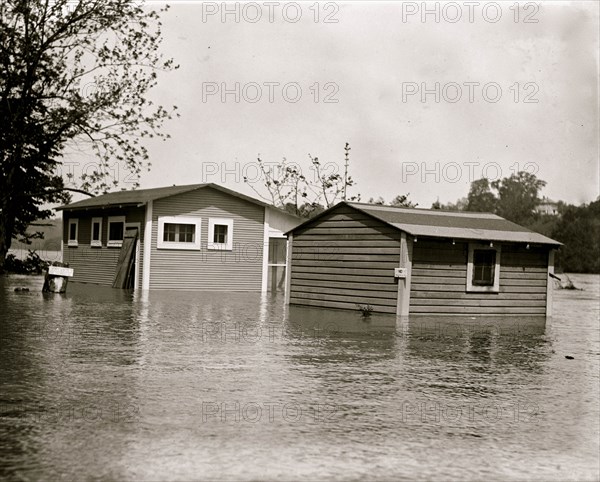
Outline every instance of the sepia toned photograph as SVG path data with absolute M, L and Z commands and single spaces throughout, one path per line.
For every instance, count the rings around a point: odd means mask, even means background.
M 387 1 L 3 0 L 0 4 L 0 481 L 331 481 L 600 481 L 600 4 L 597 0 Z

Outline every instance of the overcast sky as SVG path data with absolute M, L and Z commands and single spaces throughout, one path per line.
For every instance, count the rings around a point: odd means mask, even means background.
M 290 4 L 282 2 L 227 5 L 231 12 L 223 18 L 223 3 L 176 2 L 164 17 L 164 53 L 179 62 L 180 70 L 162 76 L 160 85 L 151 96 L 162 105 L 179 105 L 181 117 L 165 125 L 172 138 L 166 143 L 149 145 L 153 169 L 141 178 L 141 188 L 212 181 L 251 195 L 241 178 L 245 174 L 254 178 L 256 156 L 270 163 L 285 157 L 308 169 L 308 153 L 342 167 L 345 141 L 351 144 L 351 172 L 357 183 L 352 194 L 389 199 L 405 192 L 421 207 L 428 207 L 438 198 L 445 203 L 467 195 L 470 182 L 485 175 L 490 178 L 505 177 L 518 170 L 529 170 L 548 183 L 542 194 L 573 203 L 593 201 L 598 195 L 599 170 L 598 71 L 599 2 L 594 1 L 533 4 L 516 10 L 513 2 L 443 3 L 427 3 L 428 14 L 421 2 L 343 2 Z

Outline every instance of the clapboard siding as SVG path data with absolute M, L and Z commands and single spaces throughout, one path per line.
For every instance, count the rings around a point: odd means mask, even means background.
M 479 293 L 466 291 L 468 243 L 452 243 L 442 240 L 420 240 L 413 245 L 413 255 L 410 314 L 453 315 L 459 314 L 488 315 L 545 315 L 546 306 L 547 272 L 548 249 L 536 248 L 527 249 L 523 245 L 503 244 L 501 249 L 500 266 L 500 286 L 499 293 Z
M 358 305 L 370 305 L 374 312 L 389 313 L 396 313 L 397 293 L 397 282 L 394 277 L 394 268 L 399 267 L 400 245 L 400 232 L 384 223 L 345 206 L 340 206 L 313 223 L 309 223 L 294 233 L 291 256 L 290 303 L 294 304 L 328 308 L 338 308 L 356 310 Z
M 108 286 L 112 286 L 115 276 L 117 264 L 120 252 L 120 248 L 93 248 L 88 245 L 80 245 L 77 247 L 64 247 L 65 253 L 63 259 L 74 271 L 71 280 L 75 282 L 89 283 Z
M 120 248 L 114 247 L 107 247 L 108 229 L 108 218 L 114 216 L 125 216 L 127 223 L 140 223 L 140 243 L 138 264 L 136 271 L 138 278 L 138 283 L 141 283 L 141 272 L 144 235 L 144 229 L 145 207 L 126 207 L 99 210 L 71 211 L 65 210 L 63 216 L 63 261 L 74 269 L 73 282 L 78 282 L 112 286 L 120 253 Z M 102 217 L 102 247 L 91 247 L 91 226 L 92 218 Z M 78 247 L 68 247 L 68 225 L 70 219 L 78 219 Z
M 189 192 L 154 201 L 153 205 L 152 224 L 150 289 L 205 290 L 238 290 L 246 291 L 261 290 L 264 229 L 264 207 L 211 188 L 204 188 L 199 190 Z M 157 249 L 158 218 L 162 216 L 184 216 L 201 218 L 201 247 L 200 251 L 188 250 Z M 208 223 L 209 217 L 233 218 L 233 251 L 207 251 Z
M 356 289 L 355 283 L 351 281 L 325 280 L 305 279 L 298 279 L 294 278 L 292 282 L 293 285 L 297 286 L 300 291 L 302 286 L 311 287 L 323 287 L 335 289 L 343 289 L 352 290 Z M 369 286 L 371 290 L 377 290 L 381 292 L 388 292 L 397 293 L 397 283 L 370 283 Z
M 356 304 L 347 301 L 322 300 L 301 296 L 303 297 L 290 297 L 290 304 L 302 305 L 307 306 L 327 308 L 346 309 L 351 309 L 356 310 L 357 308 Z M 396 312 L 396 307 L 382 306 L 371 303 L 370 304 L 373 308 L 373 312 L 395 314 Z

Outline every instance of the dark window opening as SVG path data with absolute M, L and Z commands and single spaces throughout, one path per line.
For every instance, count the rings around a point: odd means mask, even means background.
M 473 273 L 472 284 L 478 286 L 493 286 L 494 282 L 496 259 L 496 250 L 486 250 L 476 249 L 473 253 Z
M 92 228 L 92 241 L 99 241 L 100 239 L 100 223 L 98 222 L 94 222 Z
M 76 223 L 73 223 L 69 224 L 69 240 L 77 240 L 77 225 Z
M 111 222 L 109 225 L 109 241 L 122 241 L 124 237 L 124 222 Z
M 214 229 L 213 242 L 215 243 L 226 244 L 227 242 L 228 226 L 226 225 L 222 225 L 216 224 L 214 225 Z

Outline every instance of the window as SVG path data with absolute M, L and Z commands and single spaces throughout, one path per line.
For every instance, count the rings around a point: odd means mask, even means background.
M 210 250 L 232 250 L 233 244 L 233 219 L 225 218 L 209 218 L 209 229 L 207 247 Z
M 213 242 L 219 244 L 227 244 L 227 239 L 228 227 L 229 226 L 225 225 L 218 224 L 214 226 L 214 231 Z
M 195 224 L 183 224 L 165 223 L 164 228 L 163 241 L 166 242 L 189 243 L 193 243 L 195 236 Z
M 201 218 L 177 216 L 165 216 L 158 218 L 158 228 L 157 249 L 164 249 L 200 250 L 200 240 Z
M 70 219 L 68 223 L 68 246 L 75 247 L 79 246 L 78 245 L 78 219 Z
M 495 247 L 489 244 L 479 244 L 471 243 L 469 247 L 467 271 L 467 291 L 480 292 L 486 292 L 499 293 L 500 252 L 500 247 Z
M 496 258 L 496 254 L 495 250 L 489 250 L 475 249 L 473 253 L 473 272 L 472 281 L 473 285 L 484 286 L 493 286 L 494 282 L 494 275 Z
M 102 217 L 92 218 L 91 229 L 91 247 L 102 247 L 102 240 L 101 242 L 102 235 Z
M 125 216 L 117 216 L 113 217 L 108 217 L 108 234 L 107 247 L 121 247 L 123 242 L 125 227 Z

